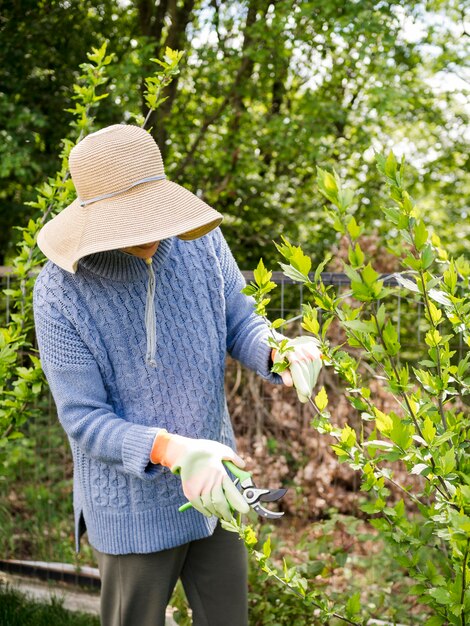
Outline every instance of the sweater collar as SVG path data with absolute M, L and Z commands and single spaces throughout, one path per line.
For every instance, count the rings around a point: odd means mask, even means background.
M 83 267 L 89 271 L 101 277 L 114 280 L 123 281 L 142 279 L 146 277 L 148 272 L 147 265 L 145 260 L 134 255 L 123 252 L 119 250 L 111 250 L 109 251 L 99 252 L 83 257 L 79 262 L 79 267 Z M 152 256 L 152 262 L 153 270 L 156 271 L 163 265 L 172 247 L 174 238 L 160 240 L 156 253 Z

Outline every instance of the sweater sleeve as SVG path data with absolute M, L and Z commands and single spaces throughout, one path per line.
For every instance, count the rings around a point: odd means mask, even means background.
M 106 389 L 97 363 L 90 351 L 70 322 L 43 300 L 40 305 L 35 292 L 34 311 L 36 334 L 42 366 L 57 408 L 58 417 L 69 438 L 75 442 L 86 455 L 99 461 L 121 467 L 123 471 L 146 480 L 151 480 L 158 475 L 156 467 L 149 462 L 150 453 L 154 439 L 160 429 L 131 423 L 115 414 L 107 399 Z
M 279 384 L 283 381 L 279 375 L 271 372 L 271 348 L 267 342 L 270 331 L 264 320 L 254 312 L 255 302 L 253 298 L 241 293 L 242 289 L 246 286 L 246 282 L 221 231 L 218 227 L 214 233 L 216 240 L 217 253 L 219 258 L 224 281 L 224 291 L 226 306 L 227 344 L 227 350 L 230 355 L 271 383 Z M 277 332 L 277 337 L 281 337 Z

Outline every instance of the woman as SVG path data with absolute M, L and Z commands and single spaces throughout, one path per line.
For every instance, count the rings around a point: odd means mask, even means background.
M 101 614 L 103 626 L 164 625 L 165 610 L 177 579 L 181 577 L 193 614 L 194 625 L 247 625 L 247 591 L 246 552 L 238 537 L 221 529 L 217 518 L 231 519 L 231 510 L 247 513 L 248 507 L 226 473 L 222 461 L 228 458 L 241 468 L 245 463 L 235 452 L 235 442 L 224 393 L 225 351 L 272 383 L 282 382 L 280 376 L 271 373 L 271 351 L 267 343 L 268 328 L 253 311 L 253 300 L 240 293 L 245 283 L 218 226 L 223 216 L 186 189 L 166 179 L 159 149 L 150 134 L 135 126 L 114 125 L 87 136 L 71 152 L 68 165 L 79 197 L 41 229 L 37 243 L 49 260 L 39 275 L 34 289 L 34 313 L 41 360 L 63 426 L 69 438 L 74 461 L 74 502 L 77 552 L 85 528 L 98 560 L 102 581 Z M 182 513 L 177 510 L 188 498 L 194 507 Z

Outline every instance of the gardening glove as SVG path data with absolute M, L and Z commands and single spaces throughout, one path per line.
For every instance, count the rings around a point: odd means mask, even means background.
M 195 509 L 207 516 L 215 515 L 229 522 L 233 517 L 231 508 L 242 513 L 249 512 L 249 506 L 227 473 L 222 461 L 229 460 L 242 469 L 246 464 L 230 447 L 212 440 L 191 438 L 169 433 L 162 428 L 155 438 L 150 457 L 150 461 L 169 467 L 173 473 L 180 475 L 184 494 Z
M 280 373 L 285 385 L 295 387 L 300 402 L 306 403 L 311 396 L 319 375 L 322 365 L 321 354 L 318 347 L 318 343 L 315 338 L 301 336 L 294 339 L 290 339 L 285 347 L 292 347 L 295 349 L 282 354 L 276 349 L 272 349 L 272 357 L 273 363 L 283 362 L 286 358 L 289 363 L 289 368 Z

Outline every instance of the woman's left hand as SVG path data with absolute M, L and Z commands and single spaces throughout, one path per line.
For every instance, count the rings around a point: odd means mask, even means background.
M 289 339 L 286 347 L 291 347 L 294 349 L 285 352 L 281 355 L 278 350 L 272 349 L 272 357 L 273 363 L 283 362 L 286 358 L 289 363 L 289 368 L 279 373 L 285 385 L 295 387 L 300 401 L 304 403 L 308 401 L 316 384 L 322 366 L 322 362 L 317 340 L 312 337 L 301 336 L 294 339 Z

